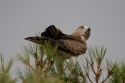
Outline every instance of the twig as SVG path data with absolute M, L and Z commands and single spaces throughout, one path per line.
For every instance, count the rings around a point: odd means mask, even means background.
M 51 60 L 48 64 L 48 66 L 45 71 L 46 72 L 48 72 L 51 67 L 53 64 L 53 62 Z
M 28 60 L 27 65 L 27 66 L 31 68 L 33 70 L 35 70 L 30 64 Z
M 96 75 L 96 73 L 93 66 L 94 62 L 93 62 L 89 65 L 91 65 L 92 70 L 95 75 Z
M 109 77 L 109 75 L 107 75 L 107 77 L 100 83 L 104 83 Z
M 88 72 L 86 72 L 86 75 L 90 82 L 93 83 L 89 76 Z

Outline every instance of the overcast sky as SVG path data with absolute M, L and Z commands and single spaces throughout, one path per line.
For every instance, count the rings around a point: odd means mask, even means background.
M 69 34 L 70 34 L 78 27 L 82 25 L 86 25 L 91 27 L 92 30 L 90 38 L 87 42 L 87 45 L 92 47 L 97 46 L 103 45 L 107 48 L 107 52 L 106 57 L 110 59 L 114 59 L 114 60 L 118 58 L 120 59 L 124 59 L 125 57 L 125 6 L 125 0 L 0 0 L 0 52 L 6 57 L 4 58 L 8 58 L 8 56 L 15 56 L 15 52 L 19 51 L 20 53 L 21 51 L 20 47 L 24 45 L 28 45 L 28 41 L 24 40 L 25 37 L 32 36 L 37 32 L 42 32 L 47 27 L 52 24 L 61 29 L 64 33 Z

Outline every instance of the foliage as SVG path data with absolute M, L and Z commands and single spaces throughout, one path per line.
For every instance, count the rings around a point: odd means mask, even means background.
M 125 83 L 125 63 L 124 63 L 120 61 L 119 63 L 114 64 L 115 68 L 113 71 L 113 74 L 109 80 L 109 83 Z
M 10 71 L 11 66 L 12 68 L 13 62 L 14 64 L 12 57 L 9 61 L 9 63 L 8 61 L 6 65 L 4 59 L 4 55 L 3 57 L 1 53 L 0 54 L 0 83 L 16 83 L 17 79 L 16 78 L 14 79 L 11 78 Z
M 20 80 L 21 83 L 125 83 L 125 65 L 122 61 L 121 63 L 116 62 L 114 63 L 106 59 L 104 59 L 106 52 L 106 48 L 103 47 L 103 46 L 92 48 L 93 47 L 88 48 L 88 55 L 82 55 L 82 58 L 78 59 L 76 60 L 78 61 L 74 61 L 70 59 L 66 59 L 64 55 L 66 55 L 61 51 L 57 50 L 58 46 L 58 44 L 56 44 L 53 46 L 49 43 L 51 42 L 44 42 L 46 43 L 42 45 L 36 44 L 30 44 L 27 46 L 23 46 L 22 49 L 22 53 L 18 52 L 16 54 L 16 60 L 20 62 L 25 65 L 23 68 L 17 67 L 15 71 L 15 72 L 17 76 L 17 78 L 14 79 L 11 78 L 10 70 L 14 62 L 13 59 L 10 59 L 8 63 L 5 66 L 3 57 L 0 53 L 0 83 L 16 83 L 18 77 L 18 82 Z M 68 54 L 67 54 L 67 55 L 71 56 Z M 106 71 L 106 76 L 105 74 Z
M 94 83 L 102 83 L 106 82 L 109 77 L 113 74 L 112 71 L 113 71 L 115 66 L 111 65 L 113 64 L 107 61 L 106 65 L 107 64 L 106 70 L 107 74 L 107 76 L 106 77 L 101 80 L 100 80 L 104 73 L 103 72 L 103 71 L 105 68 L 102 63 L 103 63 L 104 57 L 106 53 L 106 49 L 102 46 L 100 47 L 96 47 L 94 48 L 90 47 L 88 51 L 89 52 L 88 57 L 84 57 L 86 58 L 82 60 L 85 64 L 82 65 L 82 66 L 84 69 L 86 76 L 89 81 L 89 82 Z M 91 78 L 92 74 L 94 77 L 94 81 L 93 78 Z
M 17 60 L 23 63 L 27 67 L 25 71 L 22 72 L 21 69 L 18 68 L 16 71 L 16 72 L 18 76 L 22 81 L 24 83 L 29 83 L 27 82 L 32 81 L 33 83 L 37 81 L 37 83 L 41 83 L 41 82 L 43 83 L 47 81 L 49 80 L 47 79 L 55 79 L 57 83 L 57 79 L 58 81 L 58 83 L 76 83 L 81 81 L 81 82 L 85 81 L 85 76 L 84 76 L 82 71 L 78 63 L 75 64 L 70 61 L 65 60 L 65 59 L 60 57 L 60 53 L 61 54 L 63 53 L 57 50 L 58 44 L 57 44 L 54 46 L 51 45 L 50 42 L 46 42 L 45 45 L 41 45 L 35 44 L 31 45 L 31 44 L 28 46 L 24 46 L 22 50 L 23 52 L 23 54 L 19 53 L 15 54 L 17 55 Z M 34 64 L 35 65 L 31 64 L 30 60 L 30 56 L 32 56 L 33 57 L 35 61 L 34 60 Z M 51 82 L 48 83 L 56 83 L 51 81 Z M 27 80 L 30 79 L 32 80 Z

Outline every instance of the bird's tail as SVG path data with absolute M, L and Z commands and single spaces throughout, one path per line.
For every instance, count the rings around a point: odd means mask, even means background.
M 50 25 L 48 28 L 47 27 L 45 31 L 41 33 L 41 36 L 43 36 L 54 39 L 59 39 L 61 35 L 62 37 L 64 35 L 61 30 L 56 28 L 54 25 Z
M 28 37 L 24 39 L 38 44 L 41 44 L 45 42 L 45 40 L 48 40 L 49 38 L 42 36 L 44 37 L 37 36 L 35 37 Z

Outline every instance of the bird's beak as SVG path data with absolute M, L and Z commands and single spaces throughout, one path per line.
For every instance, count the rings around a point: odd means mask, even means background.
M 91 29 L 89 27 L 86 31 L 86 33 L 91 33 Z
M 86 40 L 90 37 L 91 31 L 91 30 L 88 26 L 84 26 L 85 28 L 84 32 L 84 36 L 86 39 Z

